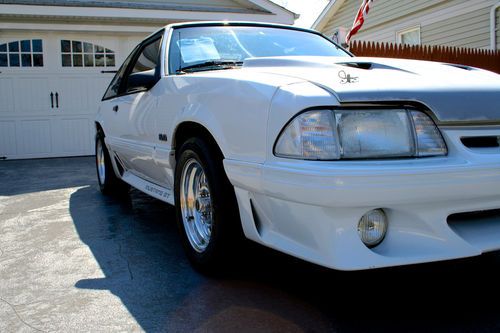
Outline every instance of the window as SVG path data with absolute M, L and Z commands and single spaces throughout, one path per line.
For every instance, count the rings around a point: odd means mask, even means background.
M 160 43 L 161 39 L 159 39 L 144 47 L 142 51 L 136 61 L 132 70 L 132 73 L 147 71 L 153 69 L 155 69 L 158 64 L 160 47 Z
M 102 46 L 82 41 L 66 40 L 61 40 L 61 58 L 63 67 L 115 67 L 115 52 Z
M 157 68 L 159 64 L 159 55 L 160 53 L 161 37 L 152 41 L 146 42 L 141 48 L 139 54 L 132 65 L 130 73 L 127 78 L 126 92 L 142 91 L 151 88 L 153 84 L 157 82 L 159 72 Z
M 41 39 L 29 40 L 13 41 L 8 43 L 0 44 L 0 67 L 43 67 L 43 44 Z
M 125 73 L 131 60 L 137 52 L 138 46 L 131 52 L 131 53 L 124 62 L 110 83 L 103 97 L 103 101 L 104 100 L 116 97 L 120 94 L 120 88 L 122 84 Z
M 111 82 L 104 95 L 103 100 L 114 98 L 123 94 L 147 90 L 159 80 L 159 59 L 162 31 L 157 35 L 152 37 L 143 43 L 137 46 L 126 59 Z
M 408 45 L 420 45 L 421 42 L 420 37 L 420 27 L 415 27 L 407 29 L 397 32 L 397 42 Z

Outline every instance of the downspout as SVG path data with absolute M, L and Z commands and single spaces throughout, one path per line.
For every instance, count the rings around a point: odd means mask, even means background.
M 500 6 L 500 2 L 499 2 L 491 8 L 490 15 L 490 47 L 492 50 L 496 50 L 496 11 Z

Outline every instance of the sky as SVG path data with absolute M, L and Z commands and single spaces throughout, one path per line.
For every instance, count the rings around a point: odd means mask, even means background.
M 298 14 L 300 14 L 300 18 L 295 21 L 295 25 L 301 27 L 310 28 L 321 12 L 328 3 L 328 0 L 271 0 L 274 2 Z

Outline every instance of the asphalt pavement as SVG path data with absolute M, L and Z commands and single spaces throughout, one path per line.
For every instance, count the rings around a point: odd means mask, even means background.
M 104 332 L 127 331 L 168 332 L 459 332 L 500 332 L 500 253 L 461 260 L 358 272 L 339 272 L 316 266 L 250 243 L 240 245 L 238 258 L 220 276 L 206 277 L 193 270 L 183 253 L 175 224 L 173 207 L 133 190 L 121 198 L 102 196 L 97 187 L 93 157 L 76 158 L 0 161 L 0 332 Z

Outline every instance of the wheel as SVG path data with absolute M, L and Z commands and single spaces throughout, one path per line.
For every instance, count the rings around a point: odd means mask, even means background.
M 128 192 L 129 186 L 116 176 L 111 163 L 109 152 L 104 142 L 104 136 L 102 132 L 98 132 L 96 136 L 95 150 L 97 175 L 99 187 L 101 192 L 106 195 L 113 194 L 124 194 Z
M 184 248 L 192 264 L 199 270 L 205 273 L 213 273 L 230 259 L 229 253 L 234 254 L 235 246 L 238 240 L 242 238 L 241 225 L 234 190 L 226 176 L 222 164 L 222 156 L 201 139 L 193 138 L 186 141 L 179 150 L 178 159 L 175 172 L 175 201 L 177 221 Z

